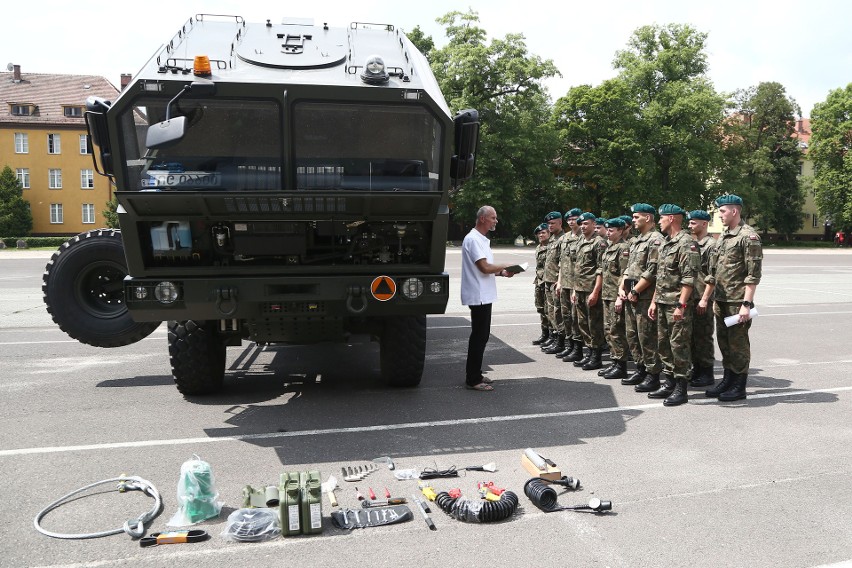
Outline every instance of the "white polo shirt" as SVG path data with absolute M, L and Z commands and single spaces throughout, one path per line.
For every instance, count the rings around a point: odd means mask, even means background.
M 474 228 L 464 238 L 462 248 L 461 303 L 466 306 L 488 304 L 494 303 L 497 298 L 496 280 L 494 274 L 486 274 L 479 270 L 475 263 L 481 259 L 485 259 L 489 264 L 493 264 L 493 256 L 489 239 Z

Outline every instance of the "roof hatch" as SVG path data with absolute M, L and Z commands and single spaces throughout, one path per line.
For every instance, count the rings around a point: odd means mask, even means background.
M 336 66 L 344 62 L 348 54 L 348 40 L 344 29 L 326 29 L 314 26 L 282 25 L 268 25 L 262 28 L 255 28 L 245 35 L 236 52 L 239 59 L 248 63 L 265 67 L 288 69 L 318 69 Z

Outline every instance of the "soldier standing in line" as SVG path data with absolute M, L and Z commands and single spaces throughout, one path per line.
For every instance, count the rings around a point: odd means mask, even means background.
M 723 379 L 715 386 L 705 391 L 706 396 L 724 401 L 733 401 L 747 398 L 746 386 L 750 360 L 750 343 L 748 334 L 751 324 L 750 310 L 754 307 L 754 296 L 762 275 L 762 247 L 759 235 L 741 219 L 743 200 L 738 196 L 731 194 L 718 197 L 715 201 L 721 221 L 725 228 L 717 240 L 710 266 L 710 273 L 706 279 L 707 287 L 701 301 L 707 300 L 711 294 L 714 299 L 714 310 L 717 340 L 722 355 L 724 372 Z M 724 324 L 724 317 L 737 316 L 739 322 L 729 328 Z
M 540 345 L 549 338 L 550 323 L 546 313 L 545 284 L 543 279 L 544 274 L 547 250 L 547 244 L 550 234 L 548 227 L 546 223 L 542 223 L 535 228 L 534 232 L 537 242 L 535 251 L 536 255 L 536 271 L 534 281 L 534 301 L 536 309 L 540 316 L 541 326 L 541 336 L 532 342 L 533 345 Z
M 606 242 L 608 238 L 607 235 L 606 226 L 605 228 L 606 219 L 602 217 L 597 217 L 595 220 L 595 229 L 598 235 Z
M 586 357 L 574 362 L 574 366 L 580 367 L 584 370 L 594 370 L 602 368 L 602 349 L 605 341 L 603 334 L 603 312 L 601 299 L 602 277 L 600 271 L 600 262 L 603 252 L 607 246 L 605 241 L 597 234 L 594 214 L 587 212 L 578 217 L 582 237 L 571 256 L 574 270 L 572 302 L 575 306 L 580 331 L 587 349 Z
M 700 265 L 700 256 L 697 245 L 682 224 L 687 211 L 675 204 L 664 204 L 659 209 L 659 224 L 665 238 L 658 252 L 658 266 L 655 290 L 648 314 L 649 318 L 657 322 L 658 338 L 658 354 L 663 368 L 664 384 L 654 391 L 648 393 L 648 398 L 664 398 L 664 406 L 675 406 L 687 403 L 687 390 L 688 374 L 692 365 L 691 346 L 694 278 Z
M 628 344 L 637 368 L 636 372 L 620 382 L 626 385 L 635 385 L 636 392 L 651 392 L 659 388 L 659 374 L 661 367 L 657 353 L 657 335 L 656 322 L 647 317 L 655 285 L 658 249 L 664 237 L 654 229 L 655 225 L 654 220 L 656 211 L 650 204 L 638 203 L 632 206 L 633 225 L 639 233 L 630 246 L 628 265 L 620 284 L 619 295 L 626 303 L 625 325 Z
M 545 285 L 546 308 L 551 330 L 550 337 L 540 345 L 541 349 L 546 352 L 558 345 L 558 351 L 564 350 L 564 330 L 558 292 L 554 289 L 558 277 L 562 238 L 564 234 L 562 223 L 562 214 L 558 211 L 552 211 L 544 217 L 550 233 L 547 249 L 544 274 L 543 278 Z
M 705 210 L 696 210 L 689 213 L 689 226 L 693 238 L 701 256 L 701 267 L 696 275 L 694 284 L 695 292 L 694 296 L 697 301 L 693 316 L 692 351 L 693 369 L 689 385 L 693 387 L 705 387 L 713 385 L 715 381 L 714 372 L 714 359 L 715 353 L 713 303 L 712 299 L 702 300 L 706 286 L 705 279 L 709 272 L 709 266 L 712 252 L 716 244 L 716 240 L 708 234 L 708 225 L 711 218 Z
M 611 364 L 597 373 L 607 379 L 625 379 L 627 375 L 627 356 L 628 350 L 625 327 L 623 301 L 618 295 L 619 284 L 629 258 L 629 245 L 622 239 L 628 230 L 626 222 L 620 218 L 614 218 L 606 221 L 605 225 L 609 244 L 601 258 L 602 292 L 601 296 L 604 304 L 604 334 L 610 348 Z
M 576 246 L 581 237 L 577 219 L 583 212 L 578 208 L 573 208 L 565 213 L 564 218 L 569 229 L 566 233 L 559 262 L 560 266 L 557 288 L 560 292 L 560 301 L 562 309 L 566 338 L 566 345 L 563 351 L 556 353 L 556 357 L 568 361 L 567 357 L 576 353 L 581 353 L 575 360 L 582 358 L 582 342 L 577 323 L 576 309 L 571 300 L 573 285 L 573 266 L 570 259 L 571 250 Z

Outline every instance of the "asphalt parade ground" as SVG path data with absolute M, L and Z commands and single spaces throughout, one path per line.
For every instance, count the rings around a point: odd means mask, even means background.
M 670 408 L 627 387 L 546 355 L 530 343 L 541 331 L 532 303 L 532 272 L 500 280 L 485 368 L 496 390 L 483 393 L 464 389 L 464 364 L 469 324 L 467 309 L 459 304 L 460 249 L 450 249 L 447 256 L 452 298 L 445 315 L 428 317 L 427 363 L 422 384 L 417 389 L 392 389 L 381 384 L 376 344 L 229 347 L 225 391 L 217 396 L 184 398 L 177 392 L 170 374 L 164 325 L 136 345 L 108 350 L 85 346 L 67 337 L 53 324 L 42 303 L 41 275 L 50 253 L 0 250 L 0 564 L 5 567 L 212 566 L 421 566 L 804 567 L 851 564 L 852 540 L 852 250 L 766 250 L 756 301 L 759 314 L 751 329 L 752 357 L 747 400 L 723 404 L 692 388 L 688 405 Z M 391 456 L 397 469 L 460 468 L 496 462 L 496 473 L 465 471 L 460 478 L 433 480 L 436 491 L 459 487 L 464 495 L 476 496 L 477 483 L 491 481 L 520 495 L 520 508 L 508 522 L 465 524 L 432 507 L 433 532 L 419 516 L 403 524 L 344 531 L 331 525 L 329 503 L 323 498 L 323 534 L 237 544 L 221 537 L 226 515 L 241 505 L 243 487 L 275 485 L 281 472 L 315 469 L 338 478 L 337 500 L 342 507 L 358 508 L 355 489 L 408 498 L 419 492 L 415 481 L 399 481 L 384 467 L 357 484 L 343 481 L 340 467 L 365 465 L 378 456 Z M 182 463 L 196 454 L 211 465 L 224 510 L 219 517 L 196 526 L 212 535 L 208 541 L 143 548 L 124 534 L 89 540 L 56 540 L 36 532 L 32 520 L 42 508 L 77 488 L 127 473 L 151 481 L 163 496 L 164 509 L 147 530 L 161 533 L 177 508 L 176 491 Z M 104 485 L 87 497 L 73 500 L 44 517 L 44 528 L 65 534 L 110 530 L 152 508 L 152 500 L 139 492 L 119 493 Z M 559 505 L 583 505 L 593 496 L 614 503 L 610 513 L 541 512 L 522 493 L 529 474 L 520 465 L 524 448 L 533 448 L 583 484 L 576 492 L 558 492 Z M 532 248 L 495 249 L 495 262 L 535 262 Z M 722 375 L 717 351 L 716 376 Z

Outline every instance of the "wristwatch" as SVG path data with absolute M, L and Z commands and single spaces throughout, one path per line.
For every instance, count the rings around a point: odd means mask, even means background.
M 637 296 L 637 298 L 639 294 L 638 292 L 635 288 L 631 288 L 631 289 L 628 293 L 628 295 L 633 294 Z
M 755 304 L 752 302 L 745 300 L 743 302 L 742 300 L 742 305 L 750 309 L 753 308 L 754 308 Z

